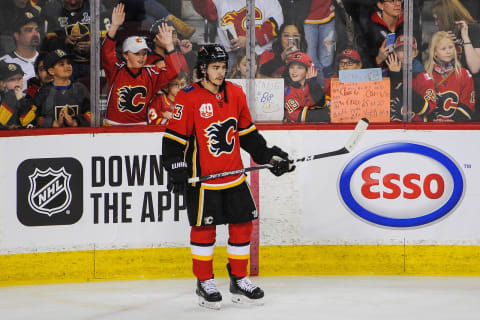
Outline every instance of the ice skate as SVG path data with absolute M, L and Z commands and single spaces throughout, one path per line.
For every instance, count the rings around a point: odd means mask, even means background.
M 196 293 L 198 296 L 198 304 L 203 307 L 219 310 L 221 308 L 221 304 L 222 298 L 221 294 L 218 290 L 214 278 L 203 281 L 197 280 L 197 284 Z
M 245 303 L 259 305 L 264 305 L 263 299 L 264 295 L 264 291 L 260 287 L 256 286 L 252 283 L 248 277 L 239 278 L 231 274 L 231 269 L 230 264 L 227 264 L 227 267 L 230 278 L 230 291 L 232 295 L 232 302 L 237 303 Z

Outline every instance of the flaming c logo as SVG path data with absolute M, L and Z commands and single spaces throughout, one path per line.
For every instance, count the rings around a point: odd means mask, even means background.
M 222 20 L 221 26 L 225 26 L 229 24 L 233 24 L 236 26 L 236 30 L 240 25 L 242 29 L 242 30 L 246 30 L 244 22 L 245 22 L 246 14 L 246 8 L 243 8 L 239 11 L 231 11 L 227 13 L 222 17 L 221 22 Z M 260 20 L 262 19 L 262 15 L 261 11 L 257 8 L 255 8 L 255 18 L 256 20 Z

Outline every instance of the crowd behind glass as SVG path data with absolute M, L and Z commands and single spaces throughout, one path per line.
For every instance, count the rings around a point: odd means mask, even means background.
M 90 126 L 93 105 L 102 109 L 102 124 L 106 126 L 127 125 L 166 125 L 171 117 L 177 92 L 197 80 L 196 53 L 201 43 L 214 42 L 222 44 L 229 53 L 229 79 L 247 78 L 247 57 L 246 2 L 235 0 L 185 0 L 193 13 L 182 13 L 182 2 L 171 0 L 102 0 L 100 4 L 101 71 L 91 69 L 92 19 L 89 0 L 3 0 L 0 5 L 0 129 L 6 129 Z M 255 77 L 284 79 L 284 122 L 330 122 L 331 83 L 342 70 L 381 68 L 383 78 L 390 80 L 390 122 L 466 122 L 479 120 L 480 110 L 476 97 L 480 90 L 480 28 L 476 18 L 480 16 L 480 2 L 471 0 L 412 1 L 413 36 L 404 34 L 405 16 L 403 0 L 255 0 L 255 20 Z M 104 95 L 99 102 L 90 99 L 91 70 L 99 77 Z M 411 83 L 404 85 L 404 61 L 411 63 Z M 411 90 L 411 102 L 404 101 L 404 90 Z

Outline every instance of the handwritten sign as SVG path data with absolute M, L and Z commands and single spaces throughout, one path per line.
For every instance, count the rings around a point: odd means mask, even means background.
M 370 68 L 366 69 L 339 70 L 339 79 L 340 83 L 347 82 L 355 82 L 378 81 L 382 81 L 382 72 L 381 68 Z
M 331 123 L 347 123 L 356 122 L 365 116 L 371 122 L 390 122 L 390 80 L 386 79 L 379 81 L 355 82 L 348 82 L 340 83 L 338 79 L 332 79 L 331 86 Z
M 251 112 L 256 121 L 282 121 L 284 114 L 284 79 L 255 79 L 255 91 L 256 103 L 254 107 L 250 106 Z M 227 80 L 241 86 L 246 94 L 247 79 L 229 79 Z

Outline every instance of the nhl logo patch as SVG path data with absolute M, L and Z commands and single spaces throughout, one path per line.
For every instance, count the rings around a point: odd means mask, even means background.
M 30 183 L 30 188 L 28 196 L 28 201 L 32 209 L 38 213 L 50 216 L 63 211 L 70 206 L 72 195 L 70 187 L 70 182 L 71 174 L 67 173 L 63 166 L 61 169 L 56 171 L 49 167 L 46 171 L 42 171 L 37 168 L 35 169 L 34 173 L 28 176 Z

